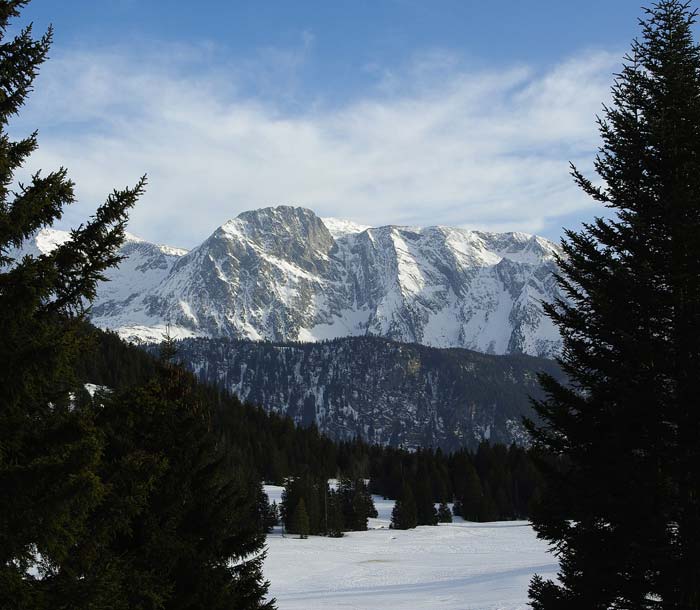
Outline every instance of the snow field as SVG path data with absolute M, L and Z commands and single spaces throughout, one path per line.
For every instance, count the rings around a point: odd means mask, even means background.
M 395 610 L 527 610 L 527 585 L 534 572 L 550 578 L 556 575 L 557 561 L 547 550 L 546 544 L 538 540 L 527 522 L 470 523 L 462 521 L 433 527 L 425 526 L 406 531 L 388 530 L 393 502 L 374 496 L 379 517 L 370 520 L 368 532 L 350 532 L 339 539 L 312 536 L 305 540 L 283 536 L 279 530 L 269 535 L 267 541 L 268 552 L 264 572 L 270 583 L 270 596 L 276 598 L 280 610 L 350 609 L 357 610 L 388 608 Z M 268 497 L 280 503 L 282 487 L 265 486 Z

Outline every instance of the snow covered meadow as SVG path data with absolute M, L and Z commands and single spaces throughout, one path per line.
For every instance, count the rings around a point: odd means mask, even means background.
M 271 582 L 270 595 L 276 598 L 280 610 L 348 609 L 359 610 L 385 608 L 396 610 L 525 610 L 527 606 L 527 587 L 533 573 L 549 577 L 556 575 L 557 562 L 526 522 L 467 523 L 457 518 L 455 523 L 420 527 L 408 531 L 389 530 L 389 524 L 393 502 L 374 496 L 379 518 L 370 520 L 368 532 L 351 532 L 339 539 L 312 536 L 305 540 L 284 536 L 277 530 L 268 536 L 264 576 Z M 266 486 L 268 497 L 280 503 L 282 487 Z

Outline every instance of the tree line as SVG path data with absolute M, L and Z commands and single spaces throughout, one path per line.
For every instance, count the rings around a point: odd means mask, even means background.
M 368 492 L 394 500 L 399 498 L 405 485 L 410 488 L 414 498 L 432 503 L 454 503 L 454 513 L 470 521 L 527 519 L 542 493 L 543 480 L 537 462 L 542 459 L 529 449 L 515 445 L 507 446 L 482 442 L 475 452 L 465 449 L 451 453 L 429 448 L 412 451 L 367 443 L 359 438 L 349 441 L 334 441 L 321 434 L 315 426 L 301 427 L 284 415 L 268 412 L 258 405 L 245 403 L 222 389 L 197 382 L 197 386 L 212 409 L 212 423 L 231 445 L 238 447 L 260 479 L 270 484 L 287 485 L 290 477 L 306 482 L 305 486 L 323 488 L 329 479 L 358 481 L 369 480 Z M 122 342 L 115 333 L 86 326 L 85 331 L 94 343 L 94 351 L 79 361 L 79 374 L 83 381 L 107 386 L 124 387 L 143 382 L 151 376 L 157 365 L 157 359 L 137 347 Z M 306 496 L 305 500 L 307 512 L 315 501 Z M 174 360 L 177 361 L 177 342 L 173 342 Z
M 543 480 L 536 462 L 542 458 L 528 449 L 514 445 L 507 446 L 482 442 L 475 453 L 465 449 L 445 455 L 441 450 L 419 449 L 411 452 L 387 447 L 371 448 L 369 476 L 372 492 L 394 500 L 405 494 L 405 487 L 409 488 L 412 496 L 419 503 L 441 504 L 454 503 L 454 513 L 470 521 L 484 521 L 526 519 L 541 496 Z

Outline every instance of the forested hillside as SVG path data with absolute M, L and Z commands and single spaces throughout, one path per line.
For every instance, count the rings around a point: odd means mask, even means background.
M 228 392 L 200 382 L 196 387 L 203 400 L 212 406 L 212 426 L 259 477 L 268 482 L 282 484 L 288 476 L 308 476 L 318 481 L 343 477 L 369 479 L 372 492 L 394 499 L 399 496 L 404 481 L 414 488 L 428 481 L 428 491 L 420 491 L 434 502 L 453 501 L 468 507 L 470 520 L 523 518 L 529 514 L 530 502 L 538 496 L 540 481 L 539 473 L 529 452 L 522 448 L 482 443 L 472 451 L 462 449 L 452 453 L 427 448 L 414 451 L 369 444 L 358 438 L 346 441 L 334 441 L 322 434 L 314 424 L 298 425 L 288 416 L 267 412 L 257 405 L 242 402 Z M 156 366 L 156 359 L 139 348 L 121 341 L 116 334 L 95 329 L 96 352 L 83 360 L 80 370 L 84 382 L 107 386 L 138 383 L 147 380 Z M 176 342 L 177 350 L 183 344 Z
M 337 440 L 361 438 L 371 443 L 407 448 L 430 447 L 451 451 L 467 448 L 475 450 L 482 441 L 524 445 L 529 441 L 521 420 L 533 416 L 530 399 L 543 397 L 537 381 L 537 374 L 544 371 L 560 380 L 564 377 L 555 361 L 523 355 L 495 356 L 458 348 L 444 349 L 394 342 L 383 337 L 350 337 L 319 343 L 274 343 L 212 339 L 186 339 L 177 342 L 178 358 L 204 382 L 220 387 L 270 411 L 288 416 L 300 425 L 316 424 L 322 432 Z

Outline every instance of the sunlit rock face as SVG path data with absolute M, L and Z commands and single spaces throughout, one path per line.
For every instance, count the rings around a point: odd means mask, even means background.
M 278 206 L 245 212 L 221 226 L 199 246 L 190 251 L 148 243 L 131 235 L 123 248 L 124 259 L 119 268 L 109 272 L 109 282 L 102 283 L 90 315 L 94 323 L 135 341 L 160 341 L 167 326 L 174 337 L 217 337 L 279 341 L 316 341 L 347 336 L 377 335 L 399 341 L 438 347 L 463 347 L 494 354 L 517 353 L 552 357 L 560 348 L 560 336 L 542 310 L 541 302 L 561 297 L 553 276 L 557 246 L 543 238 L 522 233 L 492 233 L 445 227 L 367 227 L 336 219 L 322 219 L 306 208 Z M 66 237 L 57 231 L 42 231 L 28 247 L 28 251 L 48 251 Z

